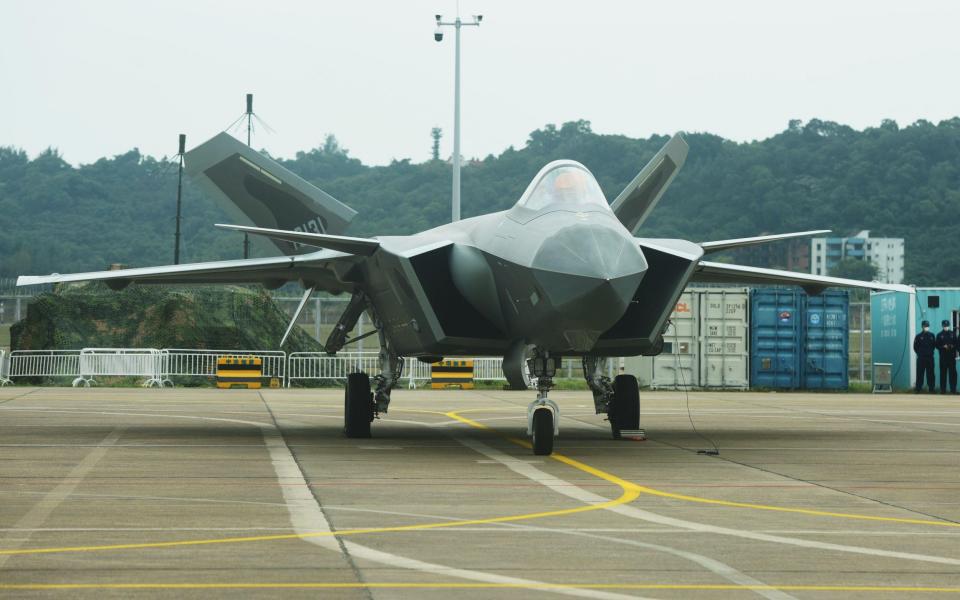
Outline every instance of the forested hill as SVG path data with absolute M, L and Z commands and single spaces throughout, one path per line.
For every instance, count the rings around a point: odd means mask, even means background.
M 710 134 L 686 134 L 690 149 L 687 163 L 639 235 L 681 237 L 696 241 L 827 227 L 842 236 L 867 228 L 876 236 L 906 237 L 906 278 L 909 283 L 960 285 L 960 117 L 934 125 L 923 120 L 901 129 L 892 120 L 862 131 L 827 121 L 791 122 L 785 131 L 760 142 L 734 143 Z M 22 150 L 0 147 L 0 276 L 103 269 L 113 262 L 139 266 L 171 263 L 177 174 L 175 163 L 143 156 L 137 150 L 79 167 L 70 166 L 52 149 L 30 160 Z M 351 235 L 408 234 L 449 220 L 450 168 L 444 161 L 414 164 L 405 159 L 375 168 L 361 164 L 329 137 L 323 145 L 282 163 L 358 211 Z M 466 163 L 463 172 L 462 214 L 466 217 L 506 208 L 514 202 L 537 171 L 549 160 L 568 157 L 584 163 L 595 175 L 611 200 L 667 139 L 666 135 L 640 139 L 593 133 L 586 121 L 546 127 L 531 133 L 525 147 Z M 188 185 L 184 201 L 183 255 L 187 261 L 240 257 L 240 237 L 210 227 L 225 218 L 218 208 Z

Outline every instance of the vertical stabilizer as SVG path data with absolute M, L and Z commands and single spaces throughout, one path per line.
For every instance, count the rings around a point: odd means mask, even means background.
M 688 146 L 680 135 L 676 133 L 657 153 L 611 204 L 611 208 L 624 226 L 634 233 L 650 214 L 684 163 L 688 152 Z
M 221 133 L 185 154 L 186 169 L 192 180 L 199 184 L 205 193 L 213 197 L 236 222 L 263 228 L 326 234 L 340 234 L 345 231 L 356 213 L 350 208 L 287 169 L 225 133 Z M 259 243 L 272 253 L 297 254 L 303 251 L 301 246 L 284 240 L 263 238 Z

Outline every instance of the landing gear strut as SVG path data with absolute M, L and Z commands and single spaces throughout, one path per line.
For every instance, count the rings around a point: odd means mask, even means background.
M 374 389 L 371 393 L 371 382 L 369 376 L 361 371 L 348 374 L 345 392 L 344 421 L 344 433 L 349 438 L 371 438 L 370 423 L 382 413 L 388 413 L 391 391 L 401 377 L 404 364 L 403 358 L 398 355 L 389 339 L 385 334 L 383 324 L 369 299 L 360 291 L 354 293 L 347 308 L 338 321 L 325 346 L 328 354 L 333 355 L 353 340 L 347 340 L 347 333 L 352 330 L 362 313 L 366 310 L 370 315 L 379 337 L 380 347 L 378 358 L 379 373 L 373 377 Z
M 530 372 L 537 380 L 538 396 L 528 407 L 528 433 L 532 440 L 532 448 L 535 455 L 549 455 L 553 452 L 554 439 L 559 433 L 559 408 L 557 404 L 548 398 L 548 392 L 553 386 L 553 378 L 560 363 L 560 357 L 551 356 L 548 352 L 537 349 L 533 358 L 528 360 L 528 367 Z
M 587 356 L 583 357 L 583 369 L 585 378 L 594 396 L 596 414 L 607 414 L 613 439 L 620 439 L 625 432 L 643 435 L 640 426 L 640 412 L 638 383 L 633 375 L 618 375 L 612 380 L 603 373 L 607 358 Z

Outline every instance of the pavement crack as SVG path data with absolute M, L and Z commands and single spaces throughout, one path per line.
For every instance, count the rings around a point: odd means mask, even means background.
M 39 387 L 31 390 L 17 395 L 12 397 L 5 400 L 0 401 L 0 404 L 5 404 L 12 401 L 29 395 L 39 391 Z

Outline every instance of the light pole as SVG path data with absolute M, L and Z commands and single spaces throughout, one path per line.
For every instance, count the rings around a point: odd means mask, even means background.
M 451 26 L 455 28 L 455 90 L 454 113 L 454 139 L 453 162 L 452 205 L 452 221 L 460 221 L 460 78 L 460 31 L 462 26 L 479 26 L 483 19 L 483 15 L 474 15 L 471 21 L 463 22 L 458 14 L 455 20 L 451 22 L 444 22 L 441 15 L 435 15 L 437 25 L 433 38 L 438 42 L 442 41 L 443 37 L 442 27 Z
M 182 193 L 182 176 L 184 164 L 185 144 L 185 134 L 179 134 L 178 158 L 179 162 L 176 211 L 175 234 L 174 264 L 179 265 L 180 261 L 181 221 Z

